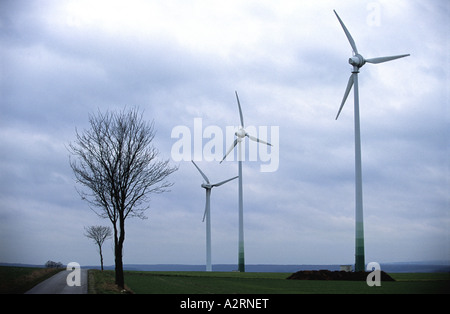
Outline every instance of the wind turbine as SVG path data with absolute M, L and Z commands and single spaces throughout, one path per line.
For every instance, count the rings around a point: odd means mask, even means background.
M 352 87 L 354 84 L 354 117 L 355 139 L 355 203 L 356 201 L 355 215 L 355 271 L 365 271 L 364 239 L 363 216 L 362 183 L 361 158 L 360 128 L 359 109 L 358 73 L 360 68 L 366 63 L 377 64 L 409 56 L 409 54 L 365 59 L 358 51 L 355 43 L 351 35 L 335 10 L 334 12 L 338 19 L 353 50 L 354 54 L 348 61 L 353 67 L 352 73 L 349 79 L 342 102 L 336 117 L 337 120 Z
M 212 271 L 211 258 L 211 232 L 210 209 L 210 199 L 211 191 L 213 187 L 217 187 L 237 178 L 237 176 L 232 178 L 212 185 L 207 177 L 195 163 L 195 162 L 191 160 L 194 165 L 200 173 L 206 182 L 201 185 L 202 188 L 205 188 L 206 192 L 206 202 L 205 209 L 202 222 L 204 222 L 206 217 L 206 271 Z
M 242 156 L 241 143 L 244 139 L 246 137 L 256 142 L 262 143 L 267 145 L 272 146 L 271 144 L 260 139 L 256 137 L 250 135 L 245 131 L 244 126 L 244 121 L 240 103 L 237 91 L 235 91 L 237 101 L 239 110 L 240 120 L 240 126 L 237 132 L 235 132 L 236 138 L 233 143 L 224 156 L 220 163 L 222 163 L 228 155 L 236 146 L 238 143 L 238 160 L 239 182 L 239 233 L 238 264 L 238 270 L 241 272 L 245 272 L 245 263 L 244 246 L 243 223 L 243 196 L 242 173 Z

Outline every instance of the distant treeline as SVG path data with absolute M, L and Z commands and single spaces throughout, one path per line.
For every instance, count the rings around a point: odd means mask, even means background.
M 50 260 L 46 262 L 45 265 L 46 268 L 62 268 L 65 266 L 60 262 L 55 262 Z

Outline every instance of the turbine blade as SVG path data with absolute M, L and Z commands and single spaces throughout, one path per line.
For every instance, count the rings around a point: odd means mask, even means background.
M 206 215 L 208 207 L 207 209 L 207 207 L 208 205 L 206 200 L 205 205 L 205 209 L 203 217 L 202 222 L 204 222 Z M 207 194 L 206 198 L 208 198 L 208 190 L 206 190 L 206 196 Z
M 256 142 L 262 143 L 265 144 L 269 146 L 273 146 L 273 145 L 269 143 L 259 139 L 259 138 L 252 136 L 247 133 L 245 135 L 250 139 Z
M 240 176 L 236 176 L 234 177 L 229 179 L 218 183 L 212 185 L 213 187 L 217 187 L 226 183 L 235 179 L 239 177 Z
M 204 222 L 207 212 L 210 211 L 210 202 L 211 188 L 209 188 L 205 190 L 206 192 L 206 196 L 205 209 L 202 222 Z
M 237 144 L 238 143 L 238 139 L 235 139 L 234 143 L 232 145 L 228 150 L 221 161 L 219 162 L 222 163 L 228 155 L 234 148 Z
M 341 104 L 339 110 L 335 119 L 337 120 L 343 107 L 351 89 L 353 85 L 354 81 L 353 75 L 357 75 L 356 74 L 352 74 L 349 79 L 347 87 Z
M 242 112 L 240 103 L 237 91 L 235 91 L 236 96 L 238 104 L 240 117 L 241 125 L 243 128 L 244 126 L 244 121 Z
M 333 10 L 339 21 L 348 39 L 353 50 L 357 55 L 358 53 L 358 51 L 355 43 L 350 33 L 339 16 L 335 10 Z
M 192 159 L 191 161 L 198 170 L 208 184 L 210 184 L 209 179 L 207 177 L 200 169 L 195 163 Z
M 385 62 L 405 57 L 410 56 L 410 54 L 405 54 L 403 55 L 398 55 L 394 56 L 382 57 L 366 59 L 364 60 L 369 63 L 376 64 Z

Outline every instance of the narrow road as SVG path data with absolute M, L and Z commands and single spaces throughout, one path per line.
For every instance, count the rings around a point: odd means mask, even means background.
M 71 274 L 71 271 L 64 270 L 45 280 L 26 292 L 26 294 L 87 294 L 87 288 L 88 284 L 87 279 L 87 269 L 81 269 L 81 275 L 80 286 L 68 286 L 66 279 L 69 274 Z

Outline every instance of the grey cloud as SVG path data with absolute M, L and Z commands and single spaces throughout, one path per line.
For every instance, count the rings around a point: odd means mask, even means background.
M 82 236 L 82 227 L 92 221 L 102 223 L 76 193 L 65 146 L 74 136 L 75 128 L 86 128 L 88 114 L 105 109 L 139 106 L 149 119 L 155 119 L 158 147 L 165 158 L 170 158 L 170 149 L 175 140 L 170 137 L 172 128 L 178 125 L 192 126 L 194 118 L 201 117 L 205 125 L 237 125 L 239 117 L 233 90 L 239 91 L 246 121 L 254 125 L 280 126 L 280 167 L 275 173 L 259 173 L 259 162 L 244 163 L 246 240 L 249 260 L 267 263 L 312 263 L 351 262 L 353 254 L 354 185 L 353 126 L 353 101 L 350 96 L 339 120 L 334 120 L 351 70 L 347 62 L 350 52 L 348 42 L 333 14 L 331 3 L 311 7 L 300 4 L 287 13 L 268 4 L 260 10 L 241 13 L 254 19 L 242 26 L 261 26 L 266 32 L 251 44 L 239 46 L 248 34 L 237 40 L 236 50 L 231 49 L 232 44 L 206 49 L 206 45 L 190 46 L 181 40 L 174 30 L 144 39 L 132 33 L 111 34 L 98 27 L 72 27 L 52 28 L 53 3 L 31 7 L 15 1 L 1 3 L 1 40 L 2 71 L 0 88 L 2 95 L 0 126 L 0 143 L 7 153 L 0 158 L 1 210 L 4 237 L 11 238 L 22 229 L 28 231 L 13 241 L 1 253 L 6 262 L 22 261 L 39 263 L 57 247 L 65 260 L 92 248 L 80 262 L 96 263 L 95 251 Z M 412 53 L 411 57 L 390 65 L 366 66 L 361 71 L 361 99 L 364 195 L 367 221 L 367 241 L 373 245 L 367 254 L 385 261 L 444 258 L 449 255 L 434 252 L 429 257 L 413 247 L 419 239 L 426 238 L 424 244 L 445 242 L 448 171 L 448 117 L 444 114 L 448 96 L 445 91 L 448 78 L 441 62 L 445 59 L 446 34 L 439 25 L 446 23 L 446 5 L 405 4 L 408 10 L 399 10 L 397 4 L 382 3 L 382 25 L 370 28 L 365 22 L 366 7 L 358 2 L 358 10 L 351 10 L 344 5 L 338 9 L 367 58 L 394 53 Z M 126 256 L 127 262 L 158 263 L 203 263 L 204 226 L 201 220 L 205 192 L 200 188 L 201 178 L 189 162 L 180 162 L 172 192 L 152 198 L 148 221 L 131 221 Z M 237 199 L 235 185 L 213 192 L 213 243 L 223 248 L 214 261 L 234 263 L 237 250 Z M 221 179 L 238 172 L 235 161 L 222 164 L 202 161 L 199 165 L 214 178 Z M 44 250 L 34 258 L 28 241 L 39 234 Z M 307 22 L 323 22 L 323 28 L 301 26 Z M 56 211 L 63 218 L 50 221 Z M 267 250 L 279 253 L 272 260 Z M 74 249 L 70 253 L 65 242 L 70 242 Z M 398 241 L 395 249 L 385 244 Z M 64 234 L 59 242 L 56 234 Z M 141 253 L 143 245 L 148 253 Z

